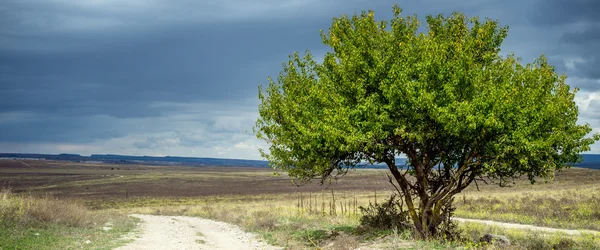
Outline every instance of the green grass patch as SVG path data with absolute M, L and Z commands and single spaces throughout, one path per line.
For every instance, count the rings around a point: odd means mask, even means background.
M 112 249 L 128 242 L 120 237 L 135 228 L 136 222 L 133 218 L 123 218 L 113 222 L 110 230 L 104 230 L 101 226 L 93 227 L 70 226 L 53 223 L 34 223 L 22 224 L 5 220 L 0 221 L 0 249 L 73 249 L 77 248 L 92 249 Z

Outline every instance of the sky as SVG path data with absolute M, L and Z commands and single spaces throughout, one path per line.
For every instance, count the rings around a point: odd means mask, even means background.
M 276 78 L 289 54 L 308 50 L 319 59 L 329 50 L 320 40 L 319 29 L 328 30 L 333 17 L 374 9 L 376 19 L 391 19 L 394 1 L 362 0 L 201 0 L 1 0 L 0 5 L 0 152 L 23 153 L 44 153 L 111 154 L 261 159 L 258 149 L 268 147 L 251 133 L 258 114 L 258 86 L 268 84 L 268 76 Z M 595 132 L 600 132 L 600 14 L 600 0 L 481 0 L 463 1 L 433 0 L 405 1 L 399 2 L 404 15 L 417 14 L 421 20 L 428 14 L 449 14 L 457 10 L 469 16 L 490 17 L 511 28 L 502 48 L 502 53 L 514 53 L 528 63 L 544 53 L 559 72 L 568 75 L 568 84 L 581 89 L 575 98 L 580 110 L 579 123 L 590 123 Z M 600 153 L 600 144 L 593 145 L 591 153 Z

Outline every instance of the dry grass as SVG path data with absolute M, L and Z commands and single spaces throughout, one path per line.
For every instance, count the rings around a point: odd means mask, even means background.
M 323 249 L 334 250 L 350 250 L 357 249 L 360 245 L 360 241 L 359 241 L 357 236 L 347 235 L 348 234 L 345 234 L 337 236 L 336 237 L 332 239 L 330 243 L 325 243 L 325 247 L 323 247 Z
M 79 201 L 67 199 L 59 199 L 47 196 L 35 196 L 27 193 L 15 194 L 5 189 L 0 191 L 0 249 L 72 249 L 76 248 L 95 249 L 108 249 L 126 243 L 122 240 L 118 240 L 120 236 L 133 229 L 135 222 L 123 214 L 109 211 L 91 211 Z
M 568 235 L 557 233 L 542 233 L 534 231 L 513 229 L 491 226 L 475 223 L 462 223 L 459 227 L 465 240 L 463 246 L 472 249 L 512 249 L 527 250 L 525 249 L 540 250 L 552 249 L 556 250 L 579 249 L 600 249 L 600 236 L 587 234 L 577 235 Z M 503 235 L 510 239 L 511 246 L 490 245 L 479 242 L 480 236 L 487 233 Z
M 78 202 L 73 200 L 60 200 L 56 198 L 47 196 L 42 197 L 38 197 L 28 194 L 12 194 L 10 190 L 6 189 L 0 191 L 0 220 L 8 220 L 23 224 L 42 223 L 52 223 L 75 227 L 90 226 L 102 221 L 103 218 L 97 213 L 92 213 L 84 206 L 82 202 Z
M 502 188 L 494 186 L 480 186 L 482 191 L 478 191 L 473 187 L 463 194 L 456 197 L 455 203 L 457 207 L 456 216 L 467 218 L 482 219 L 529 224 L 559 228 L 600 230 L 600 171 L 596 170 L 573 168 L 557 173 L 555 179 L 546 183 L 542 182 L 532 185 L 524 180 L 518 180 L 514 186 L 506 188 Z
M 600 230 L 600 188 L 596 187 L 567 190 L 553 190 L 504 194 L 500 194 L 489 197 L 469 197 L 459 198 L 457 204 L 459 208 L 455 215 L 461 217 L 496 220 L 561 228 Z

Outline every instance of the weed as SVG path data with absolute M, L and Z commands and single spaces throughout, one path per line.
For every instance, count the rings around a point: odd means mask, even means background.
M 360 242 L 358 241 L 356 236 L 346 235 L 342 235 L 338 236 L 333 239 L 331 244 L 328 244 L 329 248 L 335 250 L 350 250 L 357 249 L 359 246 Z
M 295 232 L 292 234 L 295 239 L 301 241 L 299 242 L 304 242 L 305 245 L 311 247 L 318 247 L 322 241 L 323 241 L 332 237 L 331 236 L 327 231 L 320 229 L 316 230 L 304 230 Z
M 573 249 L 577 244 L 573 239 L 567 238 L 561 238 L 558 243 L 554 244 L 552 248 L 552 249 L 557 250 L 564 250 Z
M 250 226 L 255 229 L 270 230 L 274 229 L 277 223 L 277 219 L 275 215 L 272 212 L 268 211 L 253 211 L 251 217 L 252 215 L 253 225 Z

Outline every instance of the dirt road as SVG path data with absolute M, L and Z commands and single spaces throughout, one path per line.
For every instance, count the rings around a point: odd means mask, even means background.
M 259 241 L 257 237 L 240 229 L 239 227 L 229 224 L 201 218 L 181 216 L 165 216 L 143 215 L 136 214 L 130 215 L 142 220 L 138 234 L 132 238 L 135 241 L 116 250 L 128 250 L 141 249 L 145 250 L 160 249 L 208 249 L 212 250 L 227 249 L 263 249 L 268 250 L 280 249 Z

